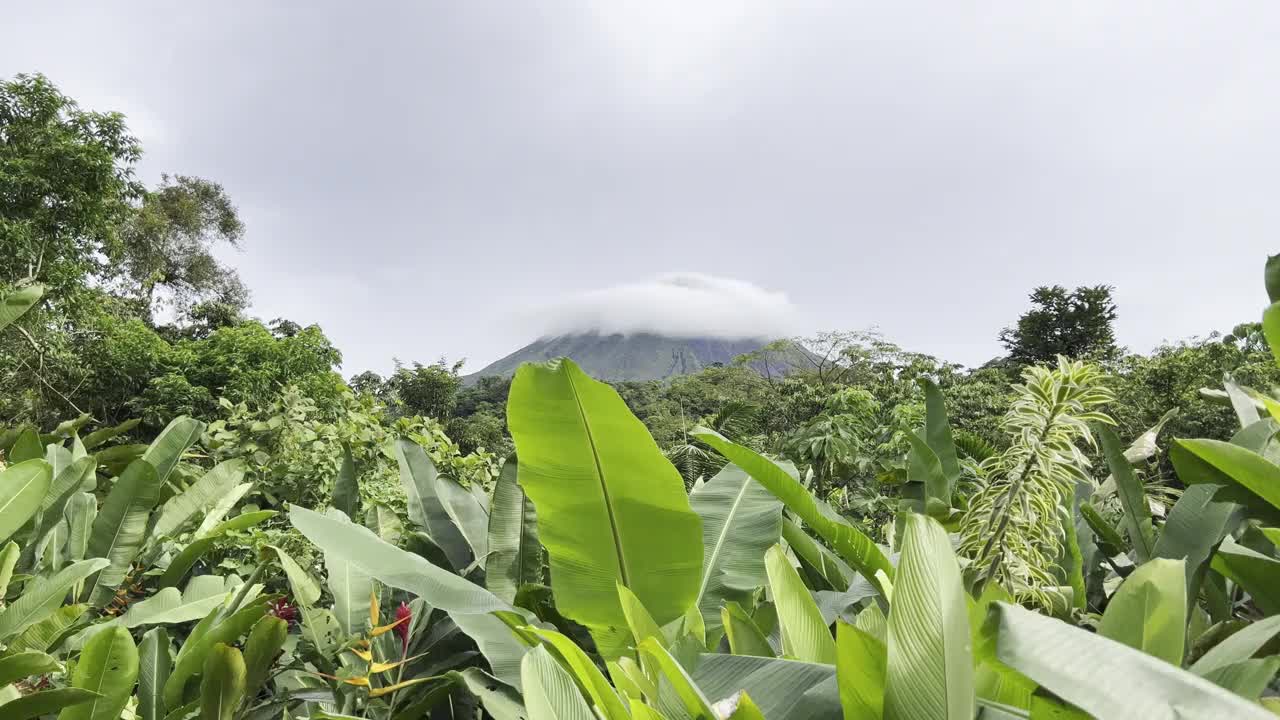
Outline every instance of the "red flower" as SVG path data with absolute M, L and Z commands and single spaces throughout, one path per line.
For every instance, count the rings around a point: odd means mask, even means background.
M 298 612 L 297 608 L 289 604 L 287 600 L 282 597 L 274 602 L 268 610 L 268 614 L 272 615 L 287 622 L 291 626 L 295 625 L 298 621 Z
M 396 610 L 395 619 L 397 624 L 393 631 L 402 639 L 403 652 L 407 652 L 407 646 L 409 639 L 409 626 L 412 621 L 412 612 L 409 606 L 405 602 L 401 602 L 399 606 Z

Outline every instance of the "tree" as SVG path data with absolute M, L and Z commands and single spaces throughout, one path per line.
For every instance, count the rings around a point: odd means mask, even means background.
M 70 291 L 83 288 L 88 277 L 101 273 L 119 248 L 119 224 L 131 211 L 131 203 L 143 190 L 134 177 L 133 165 L 141 155 L 141 147 L 127 129 L 122 114 L 85 111 L 41 75 L 20 75 L 0 85 L 0 245 L 6 249 L 0 257 L 0 283 L 12 284 L 29 277 L 50 287 L 49 298 L 62 300 Z
M 238 248 L 244 233 L 244 227 L 230 198 L 220 184 L 198 178 L 179 175 L 172 178 L 166 175 L 158 189 L 145 192 L 140 206 L 133 210 L 121 231 L 118 255 L 121 281 L 141 302 L 145 312 L 151 313 L 168 304 L 180 316 L 186 315 L 196 304 L 213 303 L 241 311 L 248 303 L 248 292 L 234 270 L 217 260 L 212 251 L 219 243 Z
M 444 421 L 452 416 L 462 382 L 459 373 L 463 364 L 462 360 L 451 365 L 442 359 L 430 365 L 415 363 L 409 368 L 398 363 L 395 371 L 387 381 L 392 396 L 399 402 L 406 414 L 434 418 Z
M 1059 355 L 1071 358 L 1111 359 L 1118 353 L 1113 328 L 1117 313 L 1110 286 L 1077 287 L 1073 292 L 1057 285 L 1037 287 L 1030 295 L 1033 308 L 1021 316 L 1015 327 L 1003 329 L 999 338 L 1009 352 L 1011 361 L 1024 365 L 1051 362 Z

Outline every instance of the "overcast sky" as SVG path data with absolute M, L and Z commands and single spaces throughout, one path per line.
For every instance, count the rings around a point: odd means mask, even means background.
M 190 173 L 223 183 L 249 227 L 244 250 L 230 257 L 254 293 L 253 314 L 320 324 L 345 353 L 344 373 L 388 369 L 392 361 L 466 357 L 472 371 L 559 323 L 571 296 L 593 304 L 609 286 L 645 287 L 670 272 L 703 273 L 714 287 L 757 288 L 760 299 L 784 296 L 799 331 L 875 326 L 906 347 L 972 365 L 998 354 L 997 332 L 1027 307 L 1026 294 L 1035 284 L 1112 284 L 1117 288 L 1119 341 L 1135 350 L 1252 320 L 1264 305 L 1260 263 L 1280 246 L 1280 6 L 1274 2 L 1008 2 L 977 11 L 962 3 L 589 1 L 577 2 L 270 2 L 63 3 L 47 1 L 8 6 L 0 32 L 0 76 L 40 71 L 89 108 L 125 111 L 144 145 L 143 177 Z M 777 318 L 749 301 L 729 325 L 771 324 Z

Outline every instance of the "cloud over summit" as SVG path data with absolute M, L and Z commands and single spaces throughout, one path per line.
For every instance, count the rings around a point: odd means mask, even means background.
M 726 339 L 758 338 L 775 339 L 796 333 L 797 310 L 784 293 L 765 289 L 746 281 L 694 272 L 671 272 L 643 281 L 577 293 L 552 302 L 540 309 L 537 316 L 546 336 L 588 332 L 633 334 L 646 332 L 678 337 L 710 337 Z

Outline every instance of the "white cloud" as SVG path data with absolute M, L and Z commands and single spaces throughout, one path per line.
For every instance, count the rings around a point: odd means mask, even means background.
M 533 321 L 549 336 L 592 331 L 627 334 L 648 332 L 679 337 L 711 337 L 727 339 L 757 338 L 774 339 L 791 335 L 796 331 L 797 310 L 784 293 L 770 291 L 746 281 L 692 272 L 674 272 L 660 275 L 649 280 L 579 293 L 552 302 L 537 311 Z

